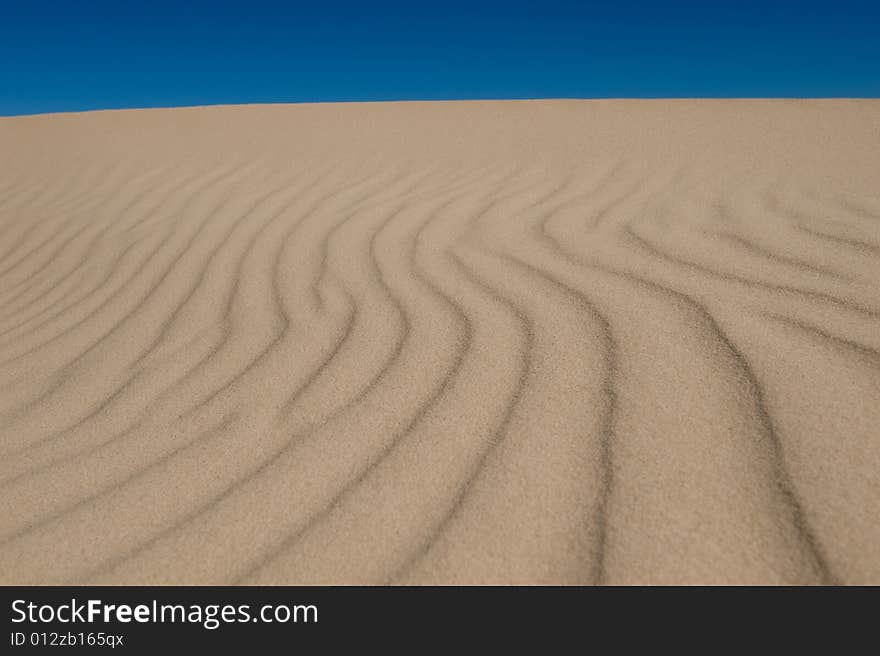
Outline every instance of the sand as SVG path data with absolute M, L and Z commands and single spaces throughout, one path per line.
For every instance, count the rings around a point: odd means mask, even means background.
M 880 100 L 636 100 L 273 105 L 97 112 L 0 118 L 0 583 L 54 584 L 434 584 L 779 584 L 880 583 Z

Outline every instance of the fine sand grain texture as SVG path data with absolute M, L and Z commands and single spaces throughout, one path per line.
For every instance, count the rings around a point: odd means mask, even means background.
M 0 118 L 0 582 L 124 584 L 723 583 L 880 583 L 880 101 L 642 100 L 400 103 L 214 107 Z

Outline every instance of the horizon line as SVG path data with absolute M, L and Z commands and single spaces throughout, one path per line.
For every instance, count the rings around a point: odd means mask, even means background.
M 0 109 L 0 119 L 5 118 L 30 117 L 107 112 L 186 109 L 262 106 L 302 105 L 331 105 L 429 103 L 502 102 L 617 101 L 753 101 L 761 100 L 788 101 L 814 101 L 837 100 L 863 101 L 880 100 L 880 96 L 590 96 L 524 97 L 486 98 L 419 98 L 321 100 L 264 101 L 242 102 L 212 102 L 200 104 L 166 105 L 162 104 L 145 106 L 127 105 L 51 111 L 41 111 L 6 114 Z

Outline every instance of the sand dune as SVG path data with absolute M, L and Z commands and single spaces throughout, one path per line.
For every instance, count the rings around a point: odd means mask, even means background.
M 101 112 L 0 119 L 0 583 L 404 583 L 880 583 L 880 101 L 737 101 L 575 101 L 404 103 L 229 107 Z

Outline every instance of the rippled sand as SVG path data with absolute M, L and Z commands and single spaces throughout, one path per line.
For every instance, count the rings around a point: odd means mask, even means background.
M 231 107 L 105 112 L 0 119 L 0 583 L 880 583 L 880 101 L 725 101 L 403 102 L 399 103 Z

